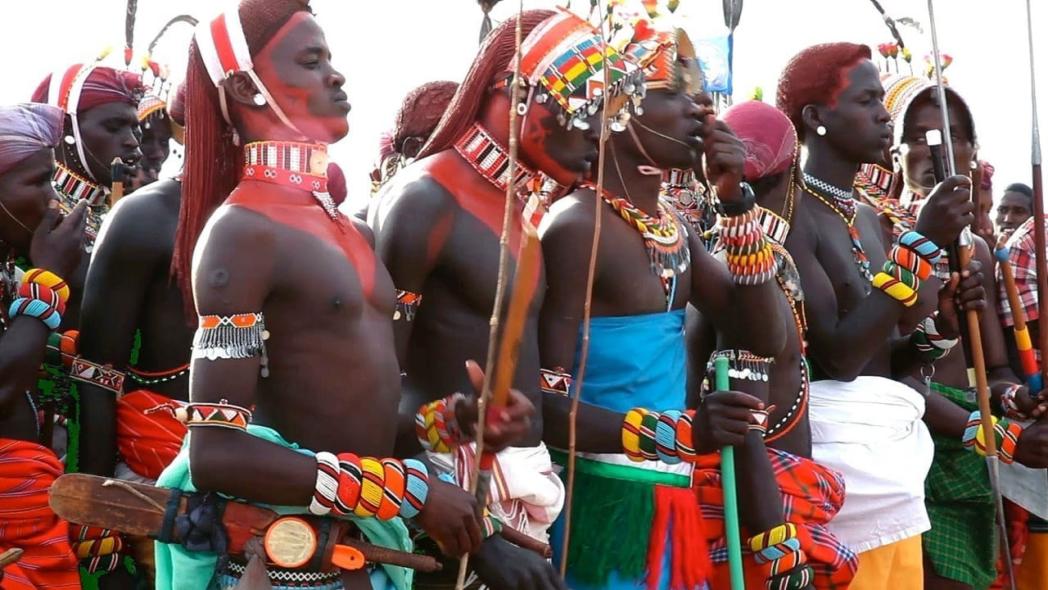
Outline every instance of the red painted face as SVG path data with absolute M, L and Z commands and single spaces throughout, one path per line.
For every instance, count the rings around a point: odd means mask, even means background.
M 522 125 L 520 134 L 522 159 L 532 168 L 543 172 L 565 187 L 572 185 L 586 176 L 597 162 L 599 135 L 599 116 L 593 116 L 588 130 L 581 130 L 577 128 L 567 129 L 557 121 L 556 115 L 544 105 L 532 103 Z
M 351 107 L 342 88 L 346 78 L 331 65 L 331 55 L 323 31 L 311 14 L 298 12 L 284 24 L 254 59 L 255 70 L 284 114 L 307 138 L 324 143 L 336 142 L 348 133 L 347 115 Z

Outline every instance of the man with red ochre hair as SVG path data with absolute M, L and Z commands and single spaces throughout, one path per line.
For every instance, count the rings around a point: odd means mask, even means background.
M 24 551 L 16 562 L 0 567 L 0 586 L 6 590 L 80 589 L 76 555 L 68 539 L 70 524 L 58 518 L 47 503 L 50 486 L 63 472 L 63 464 L 52 449 L 40 444 L 41 422 L 35 388 L 39 367 L 70 291 L 62 279 L 76 269 L 82 256 L 82 236 L 87 203 L 81 200 L 68 217 L 59 213 L 55 195 L 48 181 L 54 169 L 54 151 L 62 138 L 63 112 L 54 107 L 35 103 L 0 107 L 0 243 L 4 243 L 4 263 L 0 268 L 0 306 L 6 312 L 0 334 L 0 556 L 15 548 Z M 23 274 L 14 269 L 13 258 L 26 257 L 34 268 Z
M 347 135 L 349 104 L 342 89 L 346 79 L 334 68 L 323 31 L 304 0 L 243 0 L 240 5 L 199 26 L 192 42 L 187 77 L 187 151 L 174 266 L 199 317 L 191 363 L 190 403 L 185 407 L 189 432 L 182 450 L 157 481 L 160 486 L 216 492 L 290 512 L 348 521 L 350 535 L 407 552 L 412 547 L 404 519 L 412 519 L 452 555 L 474 551 L 481 540 L 475 502 L 466 492 L 430 476 L 424 463 L 393 459 L 400 372 L 393 344 L 392 321 L 394 297 L 392 282 L 372 251 L 367 227 L 339 212 L 327 188 L 327 145 Z M 217 553 L 157 542 L 157 588 L 235 587 L 247 567 L 238 557 L 220 561 Z M 349 571 L 323 565 L 301 569 L 269 568 L 268 577 L 273 588 L 411 588 L 412 572 L 392 565 Z M 505 433 L 516 435 L 524 426 L 495 420 Z M 489 440 L 497 448 L 507 442 L 496 437 Z
M 882 232 L 875 210 L 855 202 L 851 187 L 861 163 L 880 162 L 892 140 L 890 118 L 882 102 L 884 92 L 868 47 L 849 43 L 832 43 L 806 48 L 788 63 L 778 84 L 777 105 L 791 118 L 808 154 L 802 170 L 792 228 L 785 245 L 796 262 L 805 296 L 809 358 L 813 367 L 810 408 L 814 460 L 844 474 L 847 493 L 843 507 L 828 528 L 859 555 L 859 568 L 851 589 L 922 587 L 921 534 L 929 525 L 924 503 L 924 482 L 932 457 L 932 443 L 922 420 L 926 396 L 890 378 L 894 373 L 904 374 L 907 367 L 893 366 L 891 353 L 897 325 L 903 320 L 915 324 L 933 310 L 917 297 L 933 301 L 941 283 L 929 273 L 932 262 L 973 218 L 966 178 L 950 177 L 933 194 L 900 252 L 891 252 L 896 263 L 886 264 Z M 959 288 L 964 296 L 978 299 L 982 292 L 976 277 L 967 276 Z M 908 260 L 917 272 L 906 277 L 895 268 Z
M 527 82 L 518 104 L 512 104 L 510 88 L 515 64 L 515 18 L 503 23 L 489 34 L 443 117 L 415 163 L 399 172 L 387 187 L 373 215 L 378 251 L 388 266 L 398 290 L 397 339 L 406 373 L 400 446 L 406 454 L 419 451 L 413 428 L 417 411 L 427 412 L 436 404 L 452 408 L 462 406 L 454 399 L 441 400 L 446 392 L 464 388 L 469 382 L 465 361 L 484 357 L 488 346 L 488 325 L 499 276 L 499 245 L 507 185 L 516 191 L 521 204 L 514 208 L 510 229 L 511 277 L 525 218 L 532 222 L 537 199 L 525 199 L 529 182 L 541 171 L 563 185 L 572 185 L 588 173 L 596 157 L 604 61 L 599 58 L 600 41 L 592 26 L 567 11 L 532 11 L 522 13 L 522 76 Z M 543 420 L 537 415 L 526 438 L 498 455 L 500 482 L 492 485 L 491 510 L 502 523 L 546 542 L 548 527 L 562 510 L 563 486 L 553 469 L 543 438 Z M 471 561 L 483 581 L 494 588 L 562 587 L 562 583 L 545 560 L 491 536 Z M 539 386 L 538 314 L 545 282 L 543 270 L 529 279 L 540 282 L 524 331 L 514 384 L 540 408 L 544 399 Z M 618 112 L 625 86 L 639 93 L 635 69 L 611 48 L 607 60 L 611 82 L 609 113 Z M 438 448 L 423 444 L 432 460 L 451 472 L 467 473 L 473 447 L 455 442 Z M 520 147 L 515 178 L 508 179 L 509 109 L 518 109 Z M 566 83 L 553 90 L 545 74 L 558 63 L 578 64 L 580 57 L 590 56 L 590 66 L 558 78 Z

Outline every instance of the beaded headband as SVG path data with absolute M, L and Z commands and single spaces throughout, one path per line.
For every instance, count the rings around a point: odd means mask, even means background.
M 96 66 L 93 62 L 92 64 L 75 64 L 62 71 L 56 71 L 51 75 L 48 93 L 48 104 L 62 109 L 71 119 L 71 126 L 78 158 L 84 170 L 91 176 L 91 180 L 95 180 L 88 162 L 80 130 L 77 113 L 81 96 L 85 83 Z
M 223 81 L 239 72 L 244 72 L 251 78 L 259 92 L 281 122 L 287 127 L 300 135 L 304 135 L 286 116 L 253 69 L 253 63 L 243 30 L 238 8 L 234 7 L 212 19 L 198 24 L 194 37 L 201 58 L 212 82 L 218 90 L 222 115 L 227 124 L 233 126 L 228 110 Z
M 681 90 L 689 96 L 695 96 L 705 91 L 705 80 L 693 45 L 686 32 L 681 29 L 651 33 L 649 26 L 635 26 L 634 40 L 623 50 L 627 57 L 644 69 L 645 85 L 648 89 L 660 89 Z
M 627 98 L 632 98 L 637 105 L 644 95 L 643 73 L 613 47 L 603 42 L 597 30 L 580 17 L 562 9 L 557 14 L 540 24 L 522 41 L 520 71 L 532 90 L 532 96 L 537 103 L 544 104 L 551 98 L 562 110 L 557 120 L 567 126 L 586 127 L 585 119 L 597 113 L 601 108 L 605 95 L 609 96 L 608 112 L 617 114 L 625 107 Z M 604 88 L 605 65 L 608 69 L 609 89 Z M 517 69 L 515 60 L 510 69 Z

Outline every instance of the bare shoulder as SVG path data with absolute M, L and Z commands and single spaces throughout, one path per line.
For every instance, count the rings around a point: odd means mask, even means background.
M 370 220 L 377 240 L 381 241 L 387 232 L 413 232 L 424 231 L 453 209 L 454 199 L 450 193 L 426 172 L 426 167 L 418 162 L 400 172 L 377 198 L 375 213 Z
M 171 239 L 178 222 L 178 197 L 181 190 L 181 184 L 173 180 L 164 180 L 149 185 L 119 200 L 106 217 L 96 249 L 102 252 L 116 253 L 126 251 L 133 252 L 136 256 L 145 257 L 152 253 L 170 252 L 172 239 L 164 240 L 159 237 L 170 234 Z
M 581 193 L 576 191 L 559 199 L 551 205 L 549 212 L 544 217 L 539 232 L 543 240 L 552 239 L 564 234 L 582 234 L 591 235 L 595 225 L 594 204 L 594 196 L 590 193 Z
M 278 224 L 263 214 L 241 206 L 227 204 L 219 207 L 209 219 L 198 241 L 195 249 L 198 256 L 204 251 L 214 254 L 221 253 L 235 254 L 243 258 L 253 258 L 270 251 L 276 246 L 278 238 Z

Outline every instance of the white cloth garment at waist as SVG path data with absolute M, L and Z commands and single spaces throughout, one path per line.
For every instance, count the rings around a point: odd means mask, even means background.
M 492 475 L 488 507 L 492 514 L 504 524 L 543 542 L 548 542 L 548 529 L 559 515 L 564 503 L 565 493 L 563 482 L 555 473 L 548 450 L 544 444 L 533 447 L 509 447 L 497 453 Z M 472 443 L 461 447 L 453 454 L 426 453 L 435 467 L 453 475 L 460 486 L 468 489 L 470 485 L 470 472 L 475 456 L 475 447 Z
M 862 376 L 850 382 L 824 380 L 811 383 L 809 412 L 813 442 L 813 459 L 842 473 L 845 479 L 846 493 L 843 508 L 828 525 L 829 529 L 858 554 L 928 531 L 930 527 L 924 503 L 924 483 L 933 458 L 934 448 L 929 432 L 922 420 L 926 402 L 919 393 L 902 383 L 881 377 Z

